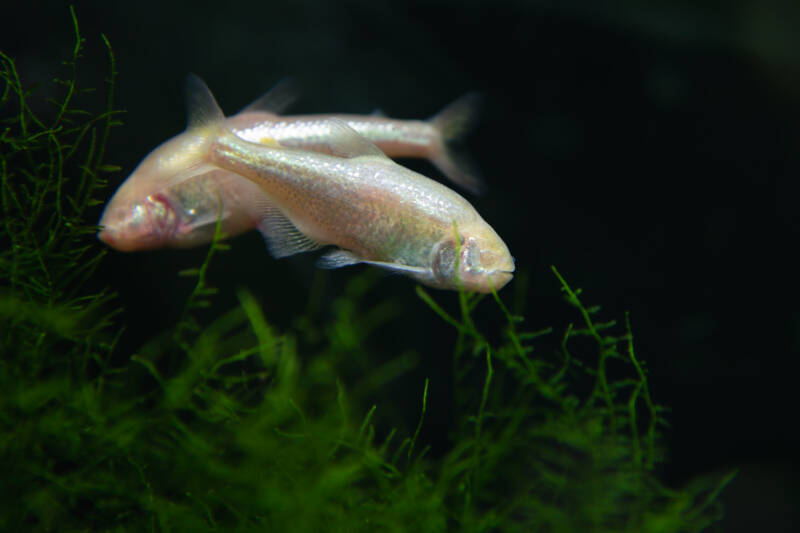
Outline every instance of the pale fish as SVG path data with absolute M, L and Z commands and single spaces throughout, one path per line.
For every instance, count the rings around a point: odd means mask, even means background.
M 273 147 L 245 141 L 225 129 L 222 115 L 208 89 L 196 78 L 196 110 L 192 112 L 196 126 L 189 133 L 208 144 L 208 162 L 247 178 L 263 190 L 263 216 L 258 226 L 272 255 L 278 258 L 331 245 L 338 247 L 319 258 L 319 267 L 334 268 L 360 263 L 373 265 L 406 275 L 432 287 L 487 292 L 499 289 L 511 280 L 515 266 L 506 244 L 465 198 L 445 186 L 393 162 L 379 148 L 338 119 L 330 119 L 325 127 L 329 131 L 328 144 L 332 155 L 283 147 L 267 138 L 260 141 Z
M 229 237 L 255 228 L 260 216 L 260 188 L 252 183 L 206 162 L 205 144 L 187 131 L 162 144 L 147 156 L 119 188 L 107 205 L 99 223 L 103 228 L 98 237 L 112 247 L 124 252 L 169 247 L 186 248 L 210 242 L 218 215 L 222 217 L 222 231 Z M 475 190 L 481 182 L 448 149 L 449 141 L 460 136 L 474 120 L 477 97 L 468 94 L 447 107 L 429 121 L 401 121 L 378 116 L 341 115 L 349 124 L 374 141 L 390 155 L 401 157 L 428 157 L 454 181 Z M 293 99 L 292 91 L 283 83 L 224 122 L 224 127 L 246 140 L 256 142 L 266 139 L 299 148 L 330 152 L 328 122 L 320 116 L 278 116 Z
M 331 153 L 329 143 L 331 136 L 330 119 L 335 118 L 345 122 L 348 126 L 380 148 L 389 157 L 427 158 L 451 181 L 477 194 L 483 187 L 481 179 L 463 155 L 454 151 L 451 146 L 472 128 L 480 98 L 476 93 L 469 93 L 453 102 L 427 121 L 394 119 L 386 117 L 378 112 L 368 115 L 332 114 L 281 116 L 267 110 L 277 98 L 271 92 L 244 109 L 238 114 L 227 119 L 226 127 L 242 139 L 258 143 L 263 139 L 277 142 L 282 146 Z

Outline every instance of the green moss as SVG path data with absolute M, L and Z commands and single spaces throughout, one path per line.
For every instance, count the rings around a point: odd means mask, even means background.
M 419 414 L 410 429 L 383 416 L 392 406 L 371 404 L 375 390 L 405 373 L 414 362 L 403 356 L 372 369 L 366 347 L 376 326 L 393 318 L 390 305 L 365 306 L 363 297 L 375 282 L 368 276 L 354 276 L 345 292 L 329 306 L 329 319 L 322 322 L 314 312 L 296 318 L 294 328 L 280 332 L 266 320 L 254 296 L 241 288 L 238 305 L 226 311 L 213 308 L 215 290 L 207 282 L 214 255 L 226 247 L 216 238 L 200 268 L 182 273 L 197 280 L 180 322 L 133 353 L 117 353 L 113 294 L 89 290 L 86 283 L 103 254 L 84 215 L 106 183 L 102 177 L 116 168 L 104 162 L 104 146 L 117 114 L 113 107 L 114 57 L 106 40 L 110 63 L 105 105 L 95 113 L 80 110 L 79 99 L 94 104 L 98 95 L 81 91 L 76 70 L 83 42 L 73 13 L 76 41 L 59 98 L 46 121 L 34 114 L 12 58 L 0 53 L 1 109 L 8 116 L 0 140 L 3 201 L 0 310 L 2 350 L 0 376 L 0 530 L 147 531 L 265 530 L 270 531 L 701 531 L 721 516 L 715 495 L 731 479 L 700 480 L 681 490 L 667 489 L 657 478 L 663 413 L 649 393 L 645 367 L 636 354 L 628 316 L 622 326 L 596 319 L 599 309 L 586 307 L 575 290 L 553 269 L 579 323 L 529 332 L 499 299 L 460 293 L 455 314 L 420 287 L 417 295 L 443 320 L 442 331 L 455 328 L 453 371 L 455 385 L 448 447 L 433 458 L 424 439 L 431 381 L 417 383 Z M 485 334 L 472 312 L 481 302 L 503 316 L 506 325 L 500 337 Z M 210 307 L 217 317 L 208 324 L 198 319 L 198 309 Z M 345 378 L 354 371 L 363 377 L 354 385 Z

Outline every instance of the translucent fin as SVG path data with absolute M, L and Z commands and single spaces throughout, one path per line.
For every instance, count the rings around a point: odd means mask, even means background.
M 334 156 L 346 158 L 365 157 L 375 157 L 390 160 L 377 146 L 348 126 L 346 122 L 336 118 L 332 118 L 323 122 L 330 128 L 330 135 L 327 143 L 329 148 Z
M 187 76 L 185 84 L 186 102 L 188 120 L 187 123 L 187 130 L 190 130 L 203 127 L 221 122 L 225 118 L 223 113 L 210 90 L 200 77 L 190 72 Z
M 276 258 L 281 258 L 303 252 L 319 249 L 322 245 L 311 239 L 304 234 L 278 209 L 272 206 L 268 206 L 262 219 L 257 226 L 265 240 L 269 253 Z
M 363 263 L 383 268 L 391 271 L 397 273 L 409 275 L 423 276 L 424 275 L 429 274 L 430 270 L 420 267 L 415 267 L 398 263 L 374 261 L 362 261 Z
M 363 262 L 363 261 L 352 253 L 348 251 L 340 249 L 335 249 L 325 254 L 318 259 L 316 263 L 317 267 L 325 269 L 333 269 L 356 264 Z
M 414 267 L 397 263 L 364 260 L 358 257 L 350 251 L 340 249 L 336 249 L 325 254 L 318 259 L 317 264 L 318 268 L 333 269 L 361 263 L 386 269 L 394 273 L 418 276 L 430 276 L 430 270 L 419 267 Z
M 467 154 L 452 147 L 444 146 L 439 154 L 430 158 L 431 163 L 439 169 L 449 180 L 466 189 L 472 193 L 478 195 L 482 194 L 486 189 L 485 183 L 475 165 Z
M 448 105 L 430 119 L 429 121 L 440 133 L 444 142 L 448 143 L 457 141 L 461 139 L 473 129 L 477 121 L 478 112 L 482 102 L 482 96 L 478 93 L 472 92 L 464 95 Z
M 164 188 L 171 188 L 177 186 L 186 181 L 215 170 L 220 170 L 220 168 L 207 162 L 201 162 L 189 166 L 179 171 L 172 175 L 167 176 L 162 183 Z
M 465 154 L 459 153 L 453 145 L 457 145 L 475 126 L 482 98 L 478 93 L 468 93 L 447 106 L 430 119 L 430 123 L 439 131 L 442 143 L 439 153 L 430 158 L 431 162 L 452 181 L 462 186 L 475 194 L 480 194 L 486 188 L 475 166 Z
M 284 78 L 263 95 L 239 111 L 239 113 L 250 112 L 266 112 L 274 114 L 280 114 L 287 110 L 297 99 L 299 93 L 296 82 L 291 78 Z

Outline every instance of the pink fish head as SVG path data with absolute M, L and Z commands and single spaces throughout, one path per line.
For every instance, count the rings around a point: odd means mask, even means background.
M 145 196 L 132 198 L 121 188 L 105 208 L 99 224 L 102 228 L 97 237 L 114 249 L 122 251 L 136 251 L 153 249 L 163 247 L 171 241 L 177 228 L 178 218 L 169 200 L 165 195 L 158 193 Z
M 181 196 L 174 194 L 186 183 L 209 171 L 210 165 L 205 164 L 208 140 L 203 131 L 194 131 L 181 134 L 165 142 L 148 155 L 118 189 L 106 206 L 99 223 L 102 228 L 97 237 L 112 248 L 122 251 L 137 251 L 188 244 L 181 241 L 187 231 L 186 206 L 181 204 Z

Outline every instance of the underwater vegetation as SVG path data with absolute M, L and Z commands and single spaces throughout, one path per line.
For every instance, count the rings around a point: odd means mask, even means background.
M 112 292 L 93 286 L 92 275 L 105 254 L 84 214 L 108 194 L 105 176 L 119 169 L 105 161 L 105 141 L 119 122 L 113 100 L 116 64 L 110 44 L 103 38 L 110 59 L 106 90 L 100 94 L 82 88 L 77 70 L 83 44 L 74 13 L 75 45 L 55 83 L 62 90 L 45 115 L 34 112 L 35 92 L 22 84 L 13 58 L 0 53 L 2 220 L 0 266 L 0 530 L 57 531 L 516 531 L 669 532 L 706 530 L 722 516 L 717 494 L 733 476 L 700 479 L 679 490 L 659 482 L 664 411 L 650 394 L 645 363 L 636 352 L 630 319 L 607 321 L 553 268 L 553 282 L 561 285 L 566 304 L 575 310 L 575 323 L 530 331 L 496 294 L 480 296 L 459 291 L 456 303 L 417 287 L 420 304 L 452 339 L 453 402 L 445 449 L 434 453 L 424 440 L 431 390 L 443 385 L 426 379 L 406 389 L 419 404 L 414 425 L 384 417 L 391 407 L 373 402 L 383 384 L 402 378 L 410 364 L 402 355 L 375 368 L 365 348 L 381 325 L 395 316 L 382 304 L 364 303 L 375 278 L 356 275 L 325 312 L 297 316 L 292 326 L 280 332 L 262 312 L 255 294 L 239 288 L 237 305 L 230 309 L 214 308 L 213 258 L 226 250 L 219 227 L 202 265 L 180 274 L 195 280 L 179 322 L 125 354 L 117 344 L 122 331 Z M 474 313 L 479 304 L 504 317 L 502 333 L 489 335 Z

